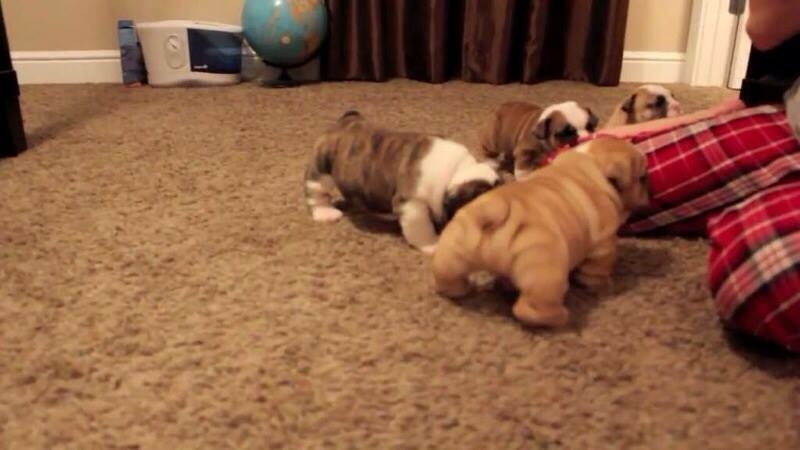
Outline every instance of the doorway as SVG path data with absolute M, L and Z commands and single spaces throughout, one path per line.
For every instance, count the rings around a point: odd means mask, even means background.
M 746 32 L 745 27 L 749 13 L 749 5 L 745 5 L 743 12 L 736 17 L 736 30 L 734 36 L 733 50 L 729 66 L 729 73 L 727 83 L 728 88 L 737 90 L 741 89 L 742 81 L 745 77 L 752 43 Z
M 686 83 L 695 86 L 716 86 L 739 90 L 746 73 L 751 44 L 745 30 L 746 21 L 748 16 L 748 8 L 745 0 L 693 0 L 692 13 L 687 51 L 687 62 L 683 78 Z

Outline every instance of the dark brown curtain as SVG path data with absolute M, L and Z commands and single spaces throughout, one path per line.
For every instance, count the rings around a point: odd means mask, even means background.
M 451 79 L 498 84 L 517 81 L 532 83 L 552 79 L 586 81 L 602 85 L 614 85 L 619 83 L 628 0 L 327 0 L 330 16 L 330 34 L 322 52 L 322 78 L 328 80 L 363 80 L 378 81 L 400 77 L 439 83 Z

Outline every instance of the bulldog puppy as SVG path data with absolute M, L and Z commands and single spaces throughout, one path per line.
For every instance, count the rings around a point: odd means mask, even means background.
M 590 288 L 608 288 L 616 255 L 617 231 L 632 211 L 647 205 L 649 198 L 645 157 L 626 141 L 614 138 L 599 138 L 577 146 L 574 151 L 561 152 L 551 164 L 535 171 L 525 180 L 503 185 L 486 193 L 461 209 L 443 230 L 431 262 L 436 292 L 447 297 L 456 298 L 468 294 L 471 289 L 468 278 L 473 272 L 486 271 L 511 282 L 520 292 L 512 311 L 514 316 L 525 324 L 535 326 L 562 326 L 568 321 L 568 313 L 563 303 L 571 272 L 576 281 Z
M 492 161 L 502 172 L 513 172 L 514 178 L 519 179 L 540 166 L 549 153 L 560 147 L 574 145 L 579 138 L 593 132 L 598 124 L 598 118 L 591 110 L 572 101 L 552 105 L 542 109 L 535 105 L 523 102 L 508 102 L 501 105 L 492 115 L 479 132 L 478 154 L 480 159 Z
M 608 121 L 604 124 L 603 128 L 629 124 L 634 124 L 667 117 L 673 117 L 681 114 L 681 106 L 671 91 L 663 86 L 650 84 L 640 86 L 628 97 L 616 106 Z
M 432 253 L 438 238 L 437 229 L 441 229 L 459 208 L 481 194 L 500 184 L 499 174 L 489 164 L 477 162 L 464 145 L 437 137 L 419 133 L 387 130 L 369 124 L 358 111 L 348 111 L 316 141 L 311 159 L 307 167 L 304 183 L 306 202 L 310 208 L 313 220 L 324 222 L 337 221 L 344 214 L 332 204 L 337 191 L 345 200 L 384 218 L 398 219 L 404 236 L 409 244 L 427 253 Z

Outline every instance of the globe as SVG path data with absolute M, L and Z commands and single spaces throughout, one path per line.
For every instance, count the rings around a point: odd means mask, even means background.
M 328 31 L 327 12 L 324 0 L 246 0 L 242 13 L 243 36 L 258 56 L 267 64 L 281 68 L 290 68 L 304 64 L 314 57 Z

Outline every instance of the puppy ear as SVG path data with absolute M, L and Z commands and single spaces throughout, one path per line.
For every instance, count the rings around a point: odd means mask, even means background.
M 449 222 L 455 215 L 459 209 L 460 209 L 472 200 L 473 198 L 468 195 L 463 189 L 459 188 L 452 192 L 446 194 L 443 204 L 443 208 L 445 217 L 445 223 Z
M 595 115 L 591 109 L 587 107 L 586 110 L 589 116 L 588 122 L 586 127 L 587 131 L 592 132 L 595 130 L 599 123 L 599 119 L 597 115 Z
M 547 139 L 550 133 L 551 119 L 552 118 L 548 117 L 543 120 L 540 120 L 536 126 L 533 133 L 536 138 L 541 139 Z
M 622 185 L 618 177 L 609 176 L 607 179 L 617 192 L 621 194 L 622 192 Z
M 609 182 L 615 189 L 618 193 L 622 194 L 622 192 L 628 184 L 628 180 L 625 179 L 626 175 L 624 167 L 618 163 L 611 163 L 604 168 L 603 172 L 605 173 L 606 177 Z
M 460 207 L 462 202 L 457 192 L 449 193 L 451 192 L 446 193 L 443 202 L 444 222 L 446 223 L 450 221 L 453 217 L 455 213 Z
M 463 184 L 452 191 L 446 193 L 443 202 L 443 208 L 445 215 L 445 221 L 448 222 L 454 217 L 457 211 L 476 198 L 494 187 L 494 186 L 484 181 L 471 181 Z
M 636 94 L 633 94 L 629 97 L 628 97 L 622 105 L 622 110 L 625 112 L 630 113 L 633 111 Z

